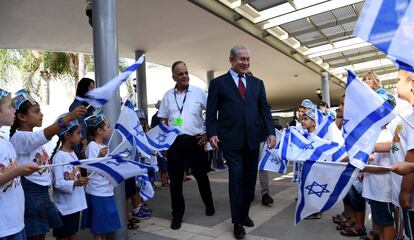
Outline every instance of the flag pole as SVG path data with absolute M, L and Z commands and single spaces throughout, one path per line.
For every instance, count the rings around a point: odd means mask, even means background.
M 85 159 L 77 161 L 68 162 L 64 163 L 59 163 L 46 165 L 40 166 L 38 167 L 42 168 L 46 168 L 60 166 L 73 164 L 71 163 L 76 162 L 84 163 L 91 162 L 98 162 L 106 160 L 110 160 L 113 159 L 113 156 L 106 156 L 108 157 L 95 158 Z M 123 154 L 121 154 L 118 156 L 125 157 L 127 156 Z
M 341 162 L 325 161 L 315 161 L 318 163 L 330 164 L 337 165 L 341 165 L 346 166 L 350 163 L 348 162 Z M 388 166 L 372 165 L 366 165 L 366 167 L 377 168 L 379 169 L 390 170 L 390 167 Z M 298 160 L 290 160 L 288 161 L 296 162 L 300 162 L 302 163 L 310 160 L 300 160 L 296 159 Z
M 407 120 L 399 113 L 397 115 L 406 123 L 412 128 L 414 129 L 414 125 L 413 125 Z

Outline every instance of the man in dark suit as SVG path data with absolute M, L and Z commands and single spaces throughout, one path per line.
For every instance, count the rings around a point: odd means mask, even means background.
M 206 128 L 210 143 L 215 148 L 221 148 L 229 168 L 229 190 L 232 220 L 234 224 L 234 236 L 238 239 L 244 238 L 245 234 L 244 226 L 251 227 L 255 225 L 248 215 L 251 201 L 254 196 L 254 192 L 256 181 L 258 162 L 259 149 L 260 137 L 260 128 L 259 124 L 262 120 L 267 138 L 267 143 L 271 149 L 276 143 L 274 127 L 270 111 L 270 107 L 267 101 L 263 82 L 258 78 L 245 74 L 249 71 L 250 61 L 250 53 L 246 46 L 236 46 L 231 49 L 229 58 L 231 66 L 229 72 L 212 80 L 209 87 L 206 115 Z

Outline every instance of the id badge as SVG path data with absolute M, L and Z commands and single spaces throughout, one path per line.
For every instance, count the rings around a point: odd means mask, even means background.
M 183 119 L 179 117 L 178 118 L 174 118 L 173 120 L 173 124 L 176 126 L 182 126 L 183 124 Z

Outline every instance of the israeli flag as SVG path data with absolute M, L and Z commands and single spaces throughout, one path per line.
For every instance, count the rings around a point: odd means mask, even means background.
M 147 174 L 143 174 L 136 177 L 136 184 L 137 186 L 140 190 L 140 196 L 144 199 L 142 200 L 146 201 L 154 197 L 155 192 L 149 178 Z
M 124 141 L 128 141 L 131 146 L 135 147 L 138 151 L 140 153 L 145 157 L 151 158 L 152 154 L 153 148 L 148 142 L 147 137 L 140 123 L 138 116 L 134 110 L 134 106 L 130 100 L 126 100 L 122 108 L 117 122 L 115 128 L 121 135 Z
M 116 92 L 121 84 L 125 82 L 134 71 L 143 63 L 145 55 L 142 55 L 137 61 L 130 66 L 124 71 L 101 87 L 92 90 L 87 92 L 85 98 L 77 97 L 75 98 L 82 102 L 85 102 L 96 108 L 100 108 L 109 101 Z
M 413 32 L 414 12 L 414 1 L 406 0 L 366 0 L 362 11 L 355 28 L 354 35 L 374 45 L 380 50 L 393 58 L 397 59 L 403 66 L 407 66 L 411 69 L 404 69 L 410 71 L 414 65 L 414 60 L 412 57 L 414 54 L 414 36 Z
M 176 138 L 180 132 L 177 128 L 172 128 L 168 126 L 163 123 L 160 123 L 159 125 L 153 128 L 146 133 L 148 142 L 152 147 L 154 149 L 157 151 L 168 150 L 174 142 Z
M 314 105 L 315 111 L 315 117 L 316 129 L 318 129 L 324 120 L 325 118 L 323 113 L 321 113 L 323 112 L 319 110 L 316 105 Z
M 340 130 L 337 126 L 333 117 L 331 116 L 326 116 L 322 122 L 319 126 L 320 127 L 315 130 L 315 135 L 316 135 L 321 138 L 338 143 L 338 144 L 343 145 L 344 143 L 344 139 Z
M 70 163 L 73 165 L 78 166 L 100 174 L 108 178 L 114 186 L 115 186 L 129 178 L 134 177 L 138 175 L 146 174 L 148 170 L 144 168 L 138 163 L 134 161 L 124 159 L 124 158 L 118 155 L 110 155 L 113 157 L 111 158 L 100 161 L 88 162 L 90 161 L 74 161 Z
M 343 134 L 345 141 L 346 151 L 348 152 L 350 163 L 361 170 L 364 168 L 373 149 L 383 126 L 391 121 L 396 115 L 391 105 L 382 98 L 367 85 L 362 82 L 352 71 L 348 70 L 348 77 L 346 89 L 344 115 Z
M 268 171 L 285 174 L 287 171 L 287 167 L 288 161 L 286 160 L 281 160 L 278 155 L 277 153 L 279 145 L 280 140 L 282 136 L 282 133 L 276 129 L 275 128 L 276 143 L 275 147 L 271 149 L 270 150 L 268 146 L 265 141 L 260 156 L 260 160 L 258 166 L 258 170 L 261 171 Z
M 287 128 L 282 137 L 281 144 L 278 153 L 280 158 L 284 160 L 291 161 L 299 160 L 322 161 L 335 161 L 342 160 L 346 155 L 346 151 L 344 146 L 334 142 L 323 139 L 314 134 L 304 133 L 304 136 L 300 133 L 294 128 Z
M 298 194 L 298 198 L 295 215 L 295 222 L 296 224 L 306 217 L 312 214 L 327 211 L 337 203 L 343 199 L 350 189 L 358 171 L 355 167 L 350 164 L 344 164 L 308 161 L 305 161 L 302 168 Z

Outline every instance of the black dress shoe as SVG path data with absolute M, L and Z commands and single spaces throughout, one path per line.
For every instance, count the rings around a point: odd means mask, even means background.
M 180 228 L 181 228 L 181 224 L 182 220 L 177 218 L 173 218 L 173 219 L 171 223 L 171 229 L 176 230 Z
M 273 204 L 274 200 L 273 199 L 270 195 L 266 193 L 266 195 L 265 193 L 262 197 L 262 199 L 261 203 L 266 206 L 270 205 L 268 204 Z
M 209 206 L 208 208 L 207 206 L 205 212 L 206 216 L 213 216 L 215 214 L 215 210 L 214 206 Z
M 245 237 L 246 233 L 244 228 L 242 224 L 234 224 L 234 237 L 237 239 L 243 239 Z
M 253 220 L 249 217 L 247 217 L 243 223 L 244 226 L 249 227 L 253 227 L 254 225 L 254 224 Z

